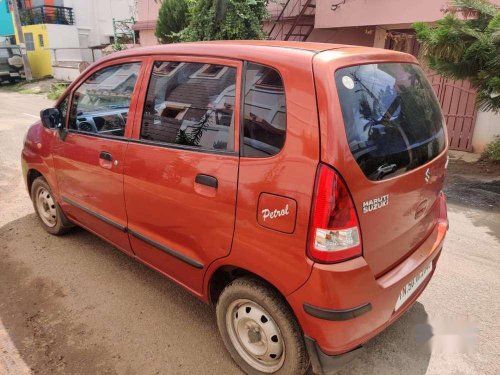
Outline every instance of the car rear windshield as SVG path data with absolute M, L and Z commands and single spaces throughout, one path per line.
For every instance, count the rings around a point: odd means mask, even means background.
M 359 166 L 370 180 L 380 180 L 397 176 L 420 166 L 436 157 L 445 147 L 445 135 L 440 107 L 423 71 L 415 64 L 384 63 L 359 65 L 336 70 L 335 79 L 340 101 L 347 136 L 350 149 Z

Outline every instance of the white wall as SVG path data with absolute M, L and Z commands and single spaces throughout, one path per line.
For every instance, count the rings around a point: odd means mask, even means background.
M 53 51 L 51 51 L 52 57 L 52 63 L 54 64 L 55 60 L 62 62 L 75 61 L 81 61 L 82 59 L 81 51 L 79 49 L 78 31 L 75 26 L 67 25 L 46 24 L 45 27 L 46 27 L 48 43 L 47 47 L 51 49 L 58 49 L 55 57 Z M 74 49 L 68 49 L 70 48 L 76 48 Z
M 113 17 L 117 20 L 121 20 L 130 18 L 134 16 L 135 4 L 136 0 L 64 0 L 64 6 L 73 8 L 75 19 L 75 23 L 81 35 L 80 40 L 85 44 L 81 47 L 97 46 L 103 44 L 108 44 L 113 33 Z
M 483 152 L 487 144 L 493 140 L 494 136 L 500 135 L 500 114 L 496 114 L 492 112 L 486 112 L 478 111 L 472 140 L 472 144 L 473 152 L 479 153 Z

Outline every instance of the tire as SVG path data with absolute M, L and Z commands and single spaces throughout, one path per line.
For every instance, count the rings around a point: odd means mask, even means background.
M 243 277 L 235 280 L 222 291 L 216 307 L 217 323 L 224 343 L 232 358 L 245 373 L 253 375 L 262 374 L 268 374 L 289 375 L 293 374 L 302 375 L 309 369 L 309 360 L 302 331 L 292 312 L 281 295 L 262 281 L 247 277 Z
M 50 187 L 43 177 L 37 177 L 33 183 L 31 189 L 31 197 L 35 211 L 44 229 L 49 233 L 55 235 L 61 235 L 69 231 L 74 226 L 67 218 L 62 211 L 51 191 Z

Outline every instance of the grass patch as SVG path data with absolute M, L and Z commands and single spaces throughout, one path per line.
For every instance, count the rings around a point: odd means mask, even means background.
M 47 95 L 48 99 L 55 100 L 59 99 L 62 94 L 64 93 L 68 86 L 68 84 L 64 83 L 56 83 L 52 84 L 49 90 Z

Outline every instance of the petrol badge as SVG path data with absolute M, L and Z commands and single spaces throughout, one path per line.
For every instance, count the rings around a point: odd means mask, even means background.
M 296 215 L 297 209 L 297 202 L 293 199 L 288 197 L 267 193 L 262 193 L 259 198 L 257 216 L 257 220 L 260 225 L 267 228 L 286 233 L 293 233 L 295 228 Z

